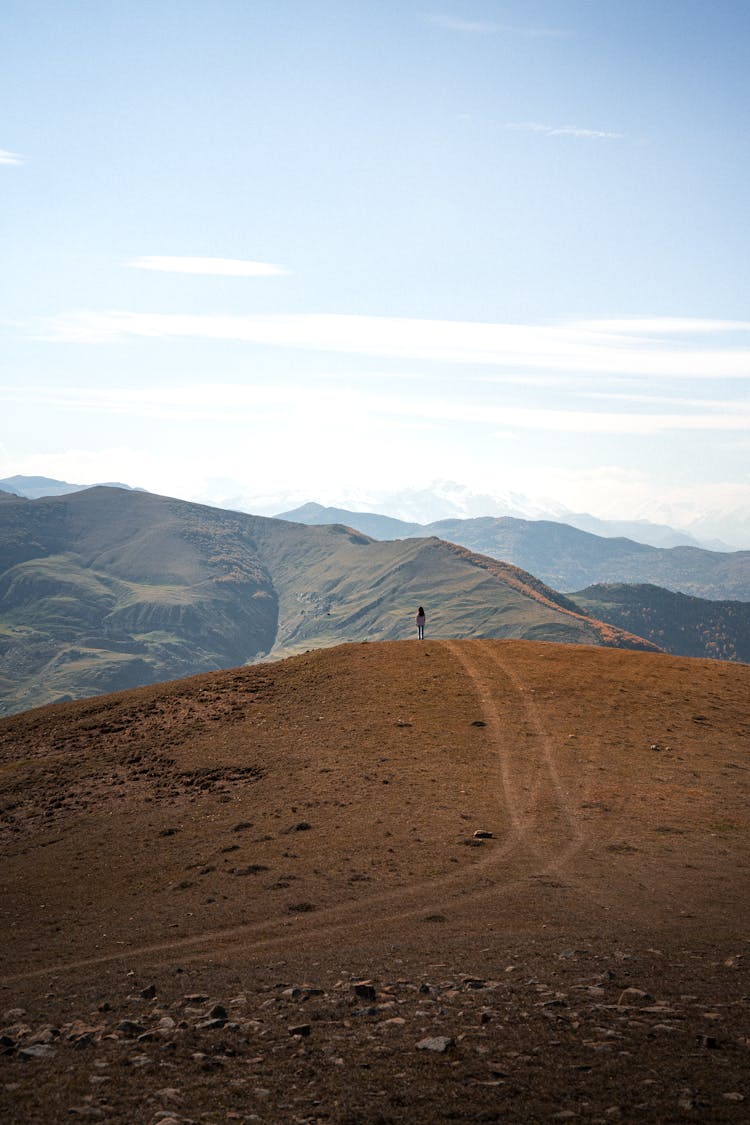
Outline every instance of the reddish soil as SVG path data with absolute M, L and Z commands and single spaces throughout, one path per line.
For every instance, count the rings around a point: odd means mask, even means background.
M 45 1123 L 85 1117 L 107 1122 L 203 1122 L 744 1121 L 750 1105 L 750 1008 L 748 902 L 750 879 L 748 712 L 750 666 L 614 650 L 523 642 L 430 640 L 349 646 L 37 711 L 0 721 L 1 900 L 3 933 L 0 972 L 0 1120 Z

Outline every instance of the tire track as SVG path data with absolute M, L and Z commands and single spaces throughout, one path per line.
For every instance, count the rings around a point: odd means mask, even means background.
M 432 642 L 445 648 L 473 685 L 482 717 L 495 748 L 495 776 L 487 781 L 495 787 L 499 816 L 510 825 L 505 837 L 467 870 L 424 880 L 323 909 L 313 917 L 280 917 L 117 950 L 2 978 L 4 984 L 117 962 L 180 953 L 184 962 L 227 955 L 240 947 L 261 951 L 281 948 L 293 941 L 319 939 L 346 930 L 351 934 L 453 908 L 476 903 L 528 885 L 530 879 L 565 865 L 580 845 L 583 836 L 553 761 L 551 740 L 525 684 L 497 653 L 489 651 L 491 662 L 510 683 L 542 749 L 542 761 L 573 839 L 550 857 L 548 847 L 542 847 L 534 813 L 540 794 L 539 775 L 526 808 L 518 795 L 518 776 L 514 776 L 505 727 L 487 675 L 481 671 L 476 656 L 487 659 L 488 649 L 479 641 L 445 641 Z M 481 878 L 487 879 L 485 887 L 476 887 Z
M 517 829 L 519 842 L 542 866 L 535 874 L 542 875 L 565 866 L 585 841 L 583 827 L 559 775 L 554 758 L 553 743 L 528 686 L 495 646 L 489 646 L 480 641 L 446 642 L 472 681 L 494 738 L 499 756 L 504 800 L 512 822 Z M 532 734 L 531 740 L 542 753 L 530 753 L 527 740 L 514 747 L 493 694 L 493 686 L 477 662 L 477 655 L 485 662 L 489 661 L 509 684 Z M 533 783 L 525 800 L 519 794 L 524 778 L 518 764 L 519 758 L 524 767 L 533 769 Z M 542 798 L 545 788 L 549 789 L 549 801 L 553 813 L 557 811 L 562 824 L 555 833 L 549 811 L 543 807 Z

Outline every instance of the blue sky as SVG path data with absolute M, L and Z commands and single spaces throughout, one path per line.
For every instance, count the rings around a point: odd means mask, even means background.
M 486 494 L 515 490 L 607 517 L 647 515 L 689 525 L 712 511 L 732 512 L 737 539 L 750 505 L 749 148 L 750 5 L 743 2 L 451 2 L 283 0 L 5 2 L 0 13 L 0 383 L 5 404 L 0 439 L 0 476 L 35 472 L 77 481 L 119 480 L 190 498 L 282 493 L 333 503 L 450 478 Z

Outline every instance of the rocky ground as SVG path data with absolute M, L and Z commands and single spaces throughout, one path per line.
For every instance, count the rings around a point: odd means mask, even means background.
M 201 1122 L 745 1121 L 750 1118 L 749 844 L 748 835 L 747 667 L 596 649 L 488 641 L 354 646 L 31 713 L 0 723 L 3 947 L 0 986 L 0 1120 L 46 1124 L 80 1118 L 147 1125 Z

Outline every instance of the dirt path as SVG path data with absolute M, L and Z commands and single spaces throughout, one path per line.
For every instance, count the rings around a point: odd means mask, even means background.
M 117 948 L 91 957 L 50 965 L 2 979 L 5 984 L 125 960 L 158 959 L 180 953 L 182 962 L 229 956 L 239 950 L 263 952 L 300 942 L 332 941 L 337 935 L 381 929 L 431 915 L 477 910 L 547 874 L 568 868 L 583 839 L 583 830 L 555 765 L 553 738 L 547 730 L 529 688 L 500 652 L 478 642 L 432 642 L 443 648 L 470 681 L 479 703 L 481 718 L 493 748 L 493 769 L 486 781 L 495 793 L 499 823 L 509 825 L 504 835 L 488 841 L 470 870 L 433 877 L 321 910 L 313 916 L 285 916 L 143 945 Z M 516 717 L 512 727 L 507 716 Z

